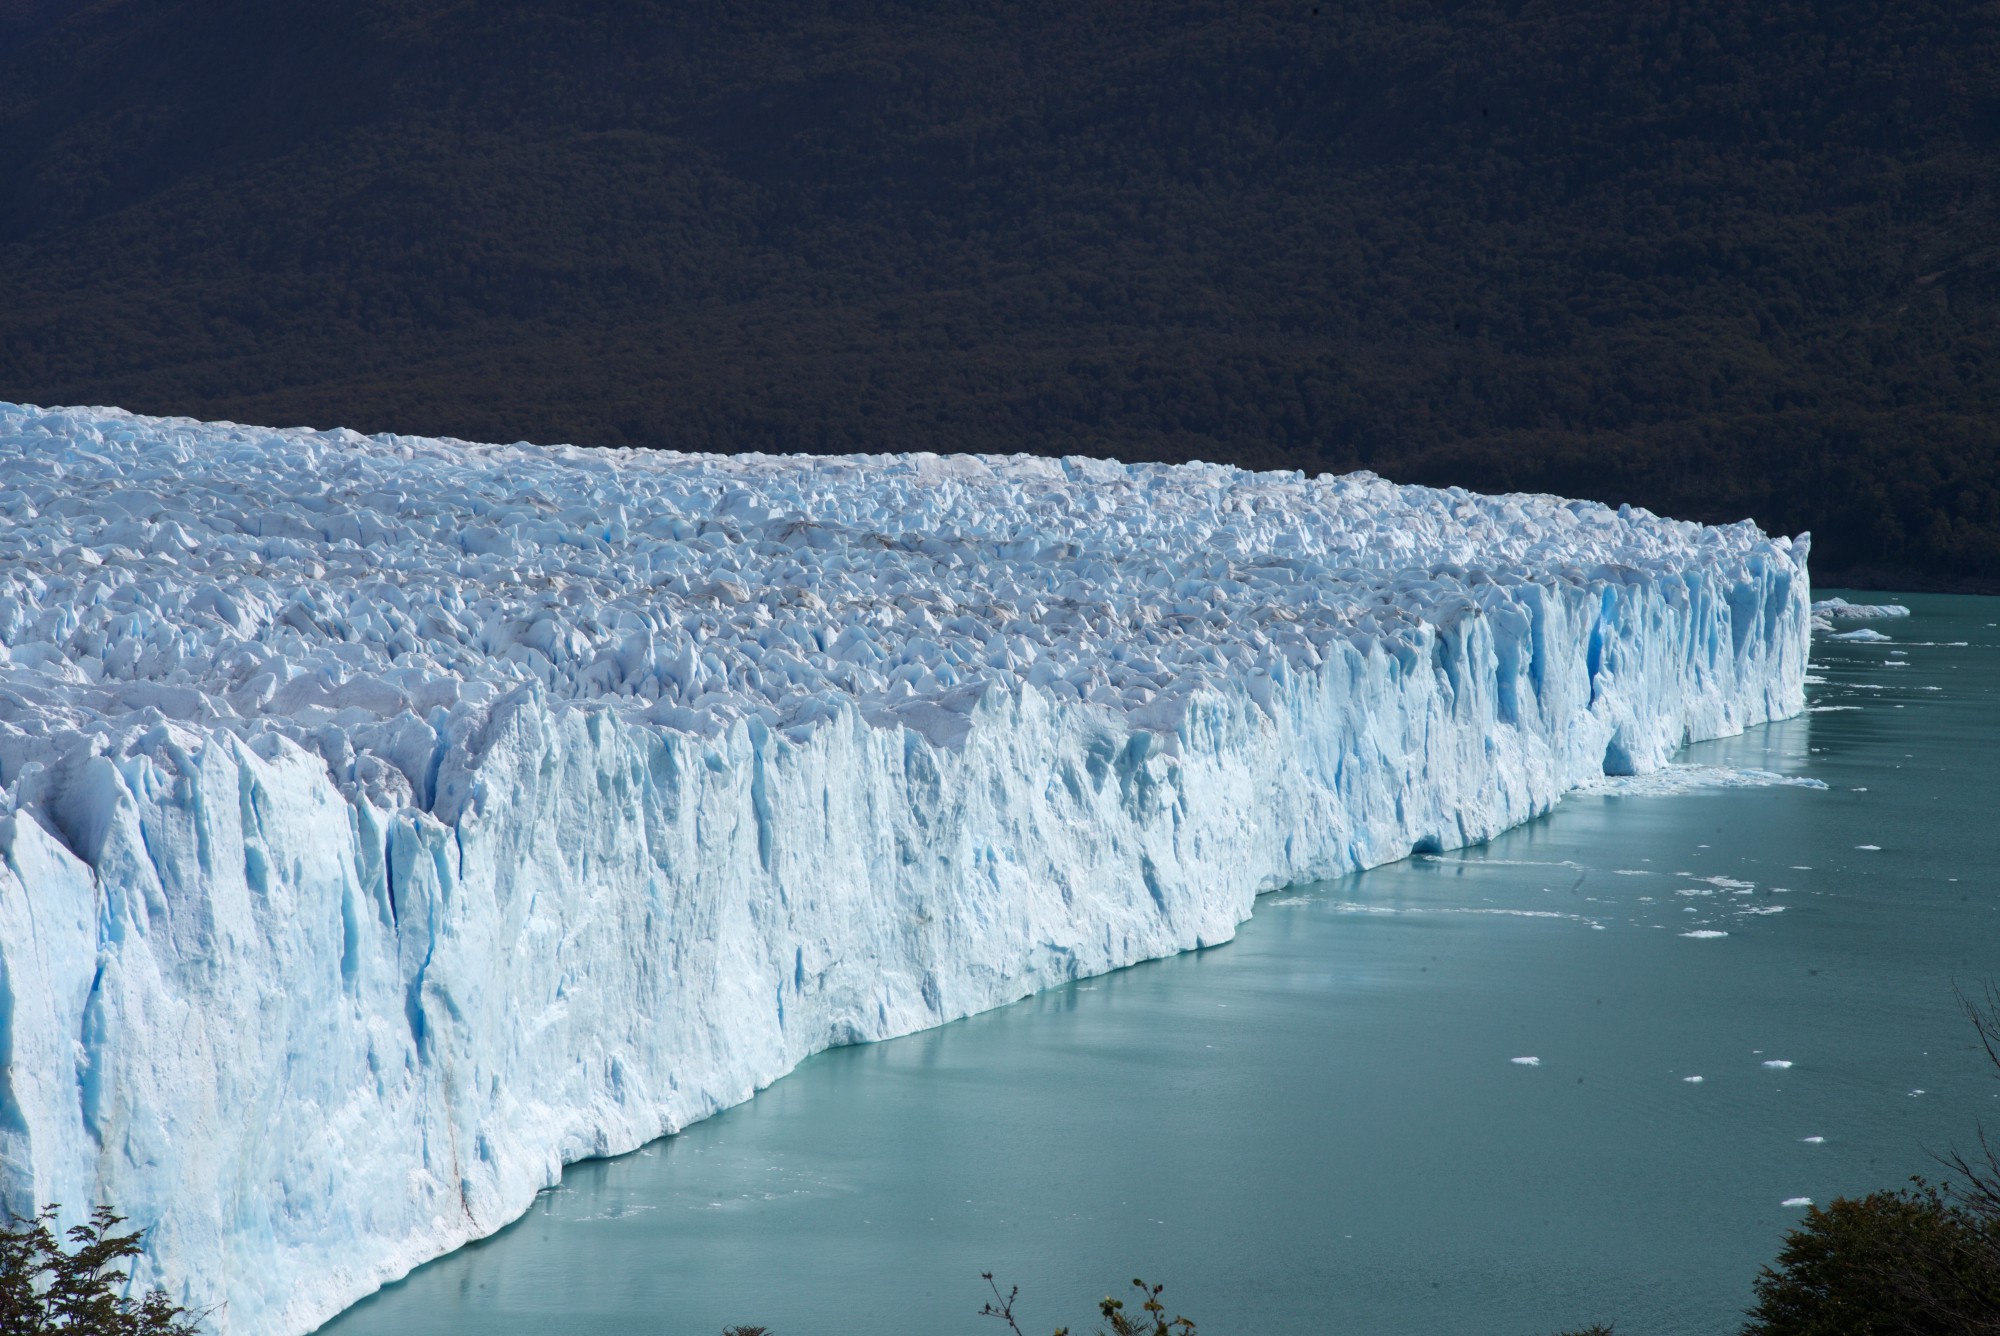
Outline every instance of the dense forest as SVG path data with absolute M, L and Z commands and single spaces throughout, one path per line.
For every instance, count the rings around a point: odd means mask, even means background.
M 1813 535 L 1817 579 L 2000 590 L 2000 4 L 1982 0 L 1629 0 L 1625 3 L 1195 0 L 1095 4 L 862 0 L 364 0 L 300 7 L 241 0 L 0 0 L 0 399 L 472 437 L 737 451 L 1022 450 L 1338 471 L 1364 466 L 1400 480 L 1556 491 Z

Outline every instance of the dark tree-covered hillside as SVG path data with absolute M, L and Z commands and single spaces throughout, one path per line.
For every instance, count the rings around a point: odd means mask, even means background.
M 1021 450 L 1333 470 L 1368 466 L 1397 479 L 1553 490 L 1814 535 L 1817 577 L 2000 589 L 2000 4 L 1985 0 L 1636 0 L 1618 4 L 1168 0 L 1104 4 L 858 0 L 366 0 L 288 7 L 243 0 L 0 0 L 0 398 L 475 437 L 728 450 Z

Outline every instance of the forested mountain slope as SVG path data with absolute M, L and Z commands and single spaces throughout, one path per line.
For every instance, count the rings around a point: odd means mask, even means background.
M 1816 576 L 2000 588 L 2000 5 L 1943 0 L 1449 4 L 1158 0 L 1150 4 L 384 0 L 283 8 L 245 0 L 6 0 L 0 11 L 0 398 L 475 437 L 728 450 L 1022 450 L 1331 470 L 1368 466 L 1399 480 L 1545 489 L 1814 535 Z

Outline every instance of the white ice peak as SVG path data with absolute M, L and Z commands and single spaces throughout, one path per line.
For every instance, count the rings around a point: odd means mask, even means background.
M 1343 478 L 1016 456 L 720 457 L 366 437 L 0 405 L 0 1188 L 3 1204 L 112 1202 L 153 1233 L 147 1278 L 225 1310 L 230 1332 L 297 1333 L 417 1263 L 508 1222 L 572 1158 L 623 1150 L 744 1098 L 818 1048 L 934 1025 L 1063 980 L 1229 937 L 1260 890 L 1491 836 L 1596 775 L 1652 770 L 1688 739 L 1728 733 L 1802 708 L 1809 598 L 1804 543 L 1540 496 L 1489 497 Z

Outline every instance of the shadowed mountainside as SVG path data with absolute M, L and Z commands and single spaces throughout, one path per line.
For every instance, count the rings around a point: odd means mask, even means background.
M 0 398 L 473 437 L 727 450 L 1030 450 L 1331 470 L 1368 466 L 1399 480 L 1542 489 L 1814 535 L 1818 577 L 2000 589 L 2000 4 L 1643 0 L 1628 5 L 1209 2 L 1081 7 L 1010 0 L 960 5 L 376 0 L 283 11 L 241 0 L 7 0 L 0 16 Z

